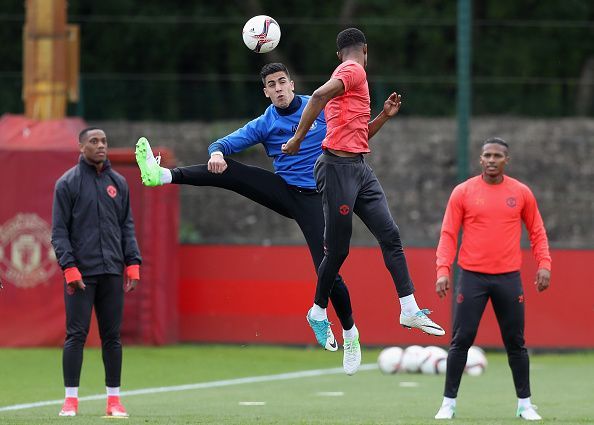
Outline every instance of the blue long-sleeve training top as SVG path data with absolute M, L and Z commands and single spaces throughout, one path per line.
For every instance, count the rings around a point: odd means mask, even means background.
M 288 184 L 300 187 L 312 189 L 316 188 L 313 172 L 314 165 L 321 152 L 321 145 L 326 133 L 326 124 L 323 111 L 316 119 L 301 144 L 299 152 L 295 155 L 286 155 L 281 152 L 281 147 L 294 135 L 303 111 L 311 96 L 296 95 L 288 107 L 284 109 L 270 105 L 261 116 L 249 122 L 243 127 L 211 144 L 208 149 L 209 154 L 216 151 L 220 151 L 225 155 L 236 153 L 256 144 L 262 144 L 268 156 L 273 158 L 273 166 L 276 174 L 282 177 Z

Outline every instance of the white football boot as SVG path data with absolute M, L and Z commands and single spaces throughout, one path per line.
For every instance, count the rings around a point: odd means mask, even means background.
M 361 362 L 361 350 L 359 340 L 359 334 L 358 331 L 354 338 L 344 338 L 343 346 L 344 350 L 343 359 L 343 369 L 347 375 L 351 375 L 355 374 L 358 370 L 360 366 Z
M 442 336 L 445 334 L 445 330 L 440 326 L 431 320 L 428 316 L 431 312 L 431 311 L 427 309 L 423 309 L 412 315 L 408 315 L 400 314 L 400 324 L 404 327 L 409 329 L 412 328 L 417 328 L 426 333 L 430 335 L 438 336 Z
M 447 403 L 448 404 L 442 404 L 442 405 L 439 410 L 435 416 L 435 419 L 453 419 L 455 416 L 455 405 Z
M 526 420 L 533 421 L 542 420 L 542 418 L 536 411 L 536 407 L 535 405 L 531 405 L 528 407 L 518 407 L 517 411 L 516 416 Z

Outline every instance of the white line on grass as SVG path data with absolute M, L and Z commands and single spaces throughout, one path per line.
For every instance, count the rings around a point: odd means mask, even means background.
M 309 370 L 271 375 L 267 375 L 215 381 L 183 385 L 162 387 L 157 387 L 126 391 L 121 392 L 121 396 L 129 396 L 193 390 L 214 388 L 246 384 L 286 380 L 337 374 L 344 374 L 343 368 L 332 368 L 330 369 L 323 369 Z M 64 399 L 60 399 L 13 405 L 0 407 L 0 412 L 28 409 L 53 405 L 61 405 Z M 106 394 L 99 394 L 79 398 L 79 401 L 85 401 L 105 399 Z M 376 364 L 365 364 L 360 366 L 360 370 L 370 370 L 378 368 Z

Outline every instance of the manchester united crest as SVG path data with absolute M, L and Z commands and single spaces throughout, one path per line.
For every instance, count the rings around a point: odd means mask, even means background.
M 30 288 L 42 283 L 49 284 L 49 279 L 59 270 L 53 248 L 51 244 L 51 230 L 49 224 L 36 214 L 29 214 L 23 213 L 17 215 L 0 226 L 0 276 L 4 282 L 8 282 L 22 288 Z

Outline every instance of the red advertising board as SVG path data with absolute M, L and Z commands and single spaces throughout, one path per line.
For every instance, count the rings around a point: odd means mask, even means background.
M 315 285 L 314 270 L 306 248 L 299 246 L 215 246 L 183 245 L 180 252 L 181 271 L 179 307 L 181 340 L 202 342 L 310 344 L 314 342 L 312 333 L 305 321 L 305 315 L 313 300 Z M 407 248 L 406 253 L 410 269 L 417 291 L 415 295 L 420 307 L 434 310 L 432 317 L 448 331 L 446 338 L 442 339 L 403 329 L 398 324 L 399 307 L 394 286 L 385 268 L 379 248 L 351 247 L 350 254 L 341 272 L 349 288 L 356 322 L 361 334 L 361 343 L 372 345 L 448 345 L 451 332 L 452 297 L 440 301 L 434 292 L 435 274 L 435 253 L 433 249 Z M 527 346 L 535 348 L 594 348 L 594 334 L 588 326 L 594 322 L 594 288 L 587 277 L 584 265 L 594 261 L 594 251 L 552 250 L 553 269 L 551 289 L 539 294 L 534 287 L 535 265 L 529 251 L 524 251 L 524 264 L 521 271 L 525 289 Z M 502 347 L 499 330 L 489 303 L 482 321 L 475 343 L 485 347 Z M 332 311 L 330 316 L 338 338 L 340 325 Z

